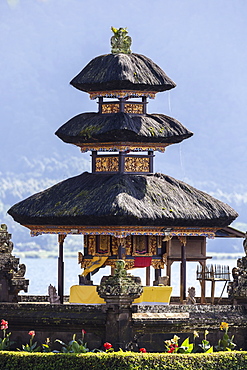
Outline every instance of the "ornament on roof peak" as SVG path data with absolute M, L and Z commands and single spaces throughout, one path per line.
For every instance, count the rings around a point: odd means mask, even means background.
M 122 53 L 127 54 L 131 54 L 130 46 L 131 46 L 132 41 L 131 37 L 127 35 L 128 31 L 127 32 L 127 28 L 122 28 L 116 29 L 118 28 L 111 27 L 111 31 L 112 30 L 114 34 L 111 38 L 111 48 L 112 46 L 111 53 L 113 54 L 117 54 Z

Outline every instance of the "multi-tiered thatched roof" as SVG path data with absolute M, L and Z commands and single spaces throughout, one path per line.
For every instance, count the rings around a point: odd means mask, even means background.
M 88 92 L 95 91 L 126 90 L 135 90 L 159 92 L 174 88 L 176 85 L 165 73 L 160 67 L 151 60 L 145 56 L 137 54 L 121 54 L 110 54 L 99 56 L 90 61 L 77 76 L 72 79 L 71 84 L 77 89 Z
M 134 143 L 138 142 L 149 143 L 151 148 L 153 143 L 166 143 L 168 144 L 181 142 L 183 140 L 188 138 L 194 134 L 184 127 L 180 122 L 175 119 L 162 114 L 130 115 L 126 113 L 117 113 L 110 115 L 104 115 L 97 113 L 84 113 L 74 117 L 57 130 L 56 135 L 65 142 L 77 144 L 77 145 L 89 143 L 109 143 L 130 142 Z
M 125 174 L 119 175 L 90 174 L 86 172 L 80 175 L 61 182 L 46 190 L 36 194 L 13 206 L 8 212 L 17 222 L 26 225 L 111 225 L 172 226 L 190 227 L 194 226 L 203 227 L 223 227 L 229 225 L 238 215 L 231 207 L 205 193 L 171 177 L 162 174 L 146 175 L 129 175 Z

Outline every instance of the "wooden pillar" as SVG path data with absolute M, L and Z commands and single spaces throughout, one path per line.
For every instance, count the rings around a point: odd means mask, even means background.
M 96 171 L 96 163 L 97 151 L 95 150 L 93 150 L 91 155 L 92 157 L 92 173 L 95 173 Z
M 186 237 L 182 236 L 183 237 L 178 237 L 181 243 L 181 263 L 180 268 L 181 266 L 180 273 L 180 303 L 184 303 L 184 302 L 186 299 Z
M 149 150 L 148 152 L 149 160 L 149 172 L 152 173 L 154 172 L 154 166 L 153 164 L 154 160 L 153 162 L 154 157 L 153 150 Z
M 62 234 L 59 234 L 58 237 L 59 248 L 58 267 L 58 294 L 60 297 L 60 303 L 63 304 L 64 288 L 64 270 L 63 251 L 63 245 L 66 235 Z
M 200 280 L 201 290 L 201 294 L 200 303 L 202 304 L 206 303 L 206 283 L 205 279 L 201 279 L 203 280 Z M 202 277 L 206 276 L 205 275 L 205 273 L 206 261 L 199 261 L 200 265 L 201 263 L 202 269 Z
M 146 286 L 150 286 L 150 266 L 149 266 L 147 267 L 146 268 Z
M 120 173 L 124 173 L 125 167 L 125 152 L 121 151 L 119 151 L 119 171 Z
M 170 287 L 171 283 L 171 266 L 173 262 L 172 260 L 168 259 L 167 261 L 166 274 L 168 277 L 168 284 Z

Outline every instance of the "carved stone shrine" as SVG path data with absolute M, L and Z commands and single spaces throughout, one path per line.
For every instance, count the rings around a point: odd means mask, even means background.
M 25 279 L 26 268 L 25 264 L 19 264 L 19 259 L 12 255 L 13 245 L 11 238 L 11 234 L 8 233 L 7 227 L 5 224 L 1 224 L 0 229 L 0 302 L 18 302 L 18 293 L 23 290 L 24 292 L 28 291 L 29 280 Z

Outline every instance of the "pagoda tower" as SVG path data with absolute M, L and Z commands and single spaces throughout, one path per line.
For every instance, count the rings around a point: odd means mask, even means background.
M 74 87 L 89 94 L 91 99 L 97 99 L 98 111 L 79 114 L 68 121 L 57 130 L 56 135 L 65 142 L 78 146 L 82 152 L 91 151 L 92 168 L 90 173 L 86 172 L 61 182 L 12 206 L 8 212 L 17 222 L 30 229 L 32 236 L 49 233 L 58 233 L 59 253 L 58 295 L 63 296 L 63 242 L 67 234 L 84 234 L 84 254 L 80 253 L 80 262 L 84 272 L 85 280 L 90 279 L 90 273 L 105 265 L 115 266 L 117 259 L 125 259 L 127 269 L 134 267 L 154 267 L 156 281 L 161 275 L 161 271 L 166 265 L 169 277 L 173 261 L 181 261 L 181 300 L 185 299 L 186 285 L 186 261 L 197 261 L 204 265 L 206 260 L 206 237 L 213 237 L 218 230 L 228 226 L 238 215 L 231 207 L 205 193 L 167 175 L 154 172 L 154 155 L 156 151 L 164 152 L 167 146 L 181 142 L 194 135 L 174 118 L 161 114 L 148 114 L 148 99 L 153 99 L 157 93 L 172 89 L 176 86 L 160 67 L 145 56 L 130 52 L 131 40 L 124 28 L 117 29 L 112 28 L 114 34 L 111 39 L 112 53 L 99 56 L 90 61 L 71 82 Z M 151 283 L 147 274 L 147 284 Z

